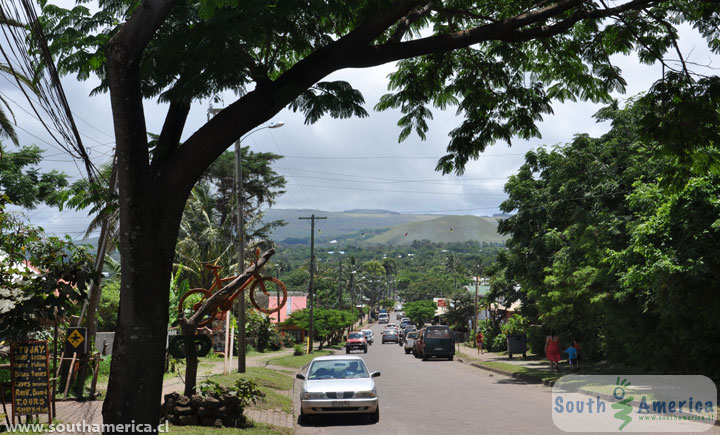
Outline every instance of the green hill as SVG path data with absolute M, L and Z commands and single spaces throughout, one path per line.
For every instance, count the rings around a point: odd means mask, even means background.
M 298 217 L 307 217 L 313 215 L 327 217 L 326 220 L 317 221 L 316 228 L 320 231 L 315 234 L 318 241 L 346 238 L 354 233 L 361 233 L 367 231 L 369 235 L 377 232 L 381 229 L 386 229 L 404 224 L 434 219 L 437 215 L 402 214 L 390 211 L 378 210 L 350 210 L 343 212 L 333 212 L 305 209 L 270 209 L 266 210 L 263 221 L 284 220 L 288 224 L 272 231 L 271 238 L 277 242 L 282 242 L 288 239 L 309 240 L 310 232 L 310 222 L 306 220 L 299 220 Z
M 463 242 L 471 240 L 492 243 L 503 243 L 505 238 L 497 232 L 498 221 L 496 217 L 459 216 L 449 215 L 426 220 L 398 225 L 382 233 L 367 239 L 362 243 L 373 244 L 383 244 L 398 245 L 409 244 L 414 240 L 428 240 L 439 243 Z

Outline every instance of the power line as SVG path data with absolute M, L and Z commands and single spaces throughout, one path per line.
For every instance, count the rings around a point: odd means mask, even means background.
M 328 156 L 303 156 L 283 155 L 284 158 L 304 159 L 321 160 L 361 160 L 384 159 L 429 159 L 438 160 L 444 156 L 348 156 L 344 157 Z M 519 156 L 524 156 L 526 153 L 509 153 L 507 154 L 480 154 L 480 157 L 496 157 Z
M 306 184 L 304 185 L 289 183 L 289 185 L 309 187 L 313 187 L 337 189 L 352 190 L 369 191 L 393 193 L 399 193 L 440 195 L 476 196 L 506 196 L 506 194 L 484 193 L 466 193 L 444 192 L 432 192 L 418 191 L 396 190 L 375 189 L 367 188 L 360 188 L 340 186 L 314 185 L 310 185 Z

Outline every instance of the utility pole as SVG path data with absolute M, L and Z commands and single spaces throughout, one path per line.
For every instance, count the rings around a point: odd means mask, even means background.
M 312 353 L 313 345 L 314 321 L 314 307 L 315 303 L 314 298 L 313 280 L 314 276 L 314 246 L 315 220 L 326 219 L 328 217 L 320 217 L 313 214 L 309 217 L 299 217 L 300 220 L 311 220 L 311 252 L 310 267 L 309 288 L 310 310 L 309 340 L 308 353 Z
M 235 143 L 234 151 L 235 155 L 235 162 L 236 192 L 237 196 L 236 203 L 236 225 L 238 236 L 239 245 L 237 253 L 238 261 L 238 275 L 242 274 L 244 270 L 245 250 L 244 227 L 244 216 L 242 208 L 244 201 L 243 196 L 242 170 L 241 157 L 241 139 L 238 139 Z M 245 326 L 246 322 L 245 315 L 245 294 L 244 292 L 236 299 L 237 313 L 236 317 L 238 325 L 238 373 L 246 373 L 246 333 Z
M 342 294 L 342 260 L 343 259 L 339 258 L 339 264 L 338 285 L 338 299 L 337 306 L 341 308 Z
M 277 299 L 276 306 L 279 307 L 280 305 L 280 286 L 276 286 L 277 294 Z M 279 281 L 280 275 L 280 265 L 276 264 L 276 277 Z M 281 316 L 279 308 L 277 313 L 278 317 L 278 325 L 280 324 L 281 320 L 280 316 Z

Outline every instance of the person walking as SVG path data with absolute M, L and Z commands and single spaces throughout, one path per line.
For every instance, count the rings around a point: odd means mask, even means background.
M 484 346 L 483 348 L 484 341 L 484 337 L 481 331 L 476 332 L 476 346 L 478 350 L 478 354 L 484 354 Z
M 545 349 L 545 353 L 547 358 L 550 362 L 551 370 L 553 370 L 553 364 L 557 371 L 560 372 L 559 366 L 559 362 L 562 356 L 561 356 L 559 344 L 559 337 L 553 328 L 550 335 L 546 337 Z

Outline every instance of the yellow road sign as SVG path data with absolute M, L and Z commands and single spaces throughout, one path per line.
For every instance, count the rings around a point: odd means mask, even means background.
M 68 336 L 67 340 L 72 346 L 76 348 L 81 345 L 84 340 L 84 338 L 82 334 L 76 329 Z

